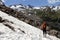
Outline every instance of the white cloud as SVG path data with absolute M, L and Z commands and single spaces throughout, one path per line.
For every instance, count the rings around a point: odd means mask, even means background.
M 2 0 L 2 2 L 6 2 L 6 0 Z
M 60 0 L 48 0 L 48 3 L 54 4 L 52 3 L 60 2 Z
M 2 0 L 2 2 L 5 2 L 5 0 Z

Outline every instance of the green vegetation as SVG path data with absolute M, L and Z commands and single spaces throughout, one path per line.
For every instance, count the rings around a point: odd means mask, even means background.
M 50 20 L 50 21 L 52 21 L 52 22 L 57 22 L 60 17 L 60 10 L 55 11 L 55 10 L 52 10 L 50 7 L 48 7 L 46 9 L 43 10 L 36 10 L 36 9 L 34 11 L 36 11 L 36 14 L 37 16 L 42 17 L 43 20 L 46 20 L 49 21 Z M 50 18 L 50 19 L 49 18 Z M 49 19 L 49 20 L 48 19 Z

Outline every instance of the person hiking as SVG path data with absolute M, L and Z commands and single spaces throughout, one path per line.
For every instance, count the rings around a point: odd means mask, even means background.
M 47 26 L 46 21 L 44 21 L 41 26 L 42 31 L 43 29 L 43 33 L 45 36 L 46 32 L 46 28 Z

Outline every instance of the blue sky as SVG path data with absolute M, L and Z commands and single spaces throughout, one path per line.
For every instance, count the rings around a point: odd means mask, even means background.
M 28 5 L 37 6 L 42 6 L 51 5 L 55 5 L 60 4 L 60 0 L 3 0 L 5 4 L 9 6 L 9 5 L 18 4 Z

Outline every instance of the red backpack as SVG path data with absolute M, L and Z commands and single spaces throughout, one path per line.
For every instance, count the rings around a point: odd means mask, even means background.
M 43 22 L 43 23 L 41 26 L 42 31 L 44 29 L 46 29 L 46 22 Z

